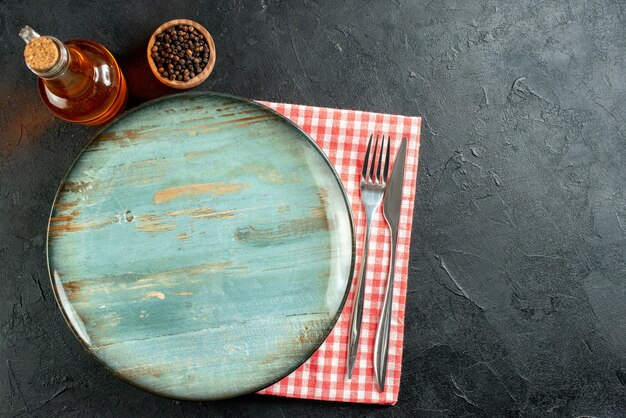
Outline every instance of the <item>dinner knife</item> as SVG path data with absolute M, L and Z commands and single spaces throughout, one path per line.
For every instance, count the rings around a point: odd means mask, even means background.
M 387 222 L 391 235 L 391 246 L 389 267 L 386 290 L 383 306 L 376 333 L 374 351 L 374 376 L 382 393 L 384 390 L 387 366 L 392 306 L 396 250 L 398 231 L 398 227 L 401 209 L 406 153 L 407 138 L 405 136 L 402 141 L 396 156 L 391 175 L 387 185 L 383 201 L 383 214 Z

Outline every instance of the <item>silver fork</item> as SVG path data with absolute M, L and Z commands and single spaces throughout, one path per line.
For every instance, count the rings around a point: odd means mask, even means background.
M 389 137 L 385 142 L 384 134 L 379 148 L 379 139 L 377 135 L 373 150 L 371 149 L 373 133 L 369 140 L 363 164 L 360 183 L 360 190 L 361 198 L 366 214 L 366 235 L 363 254 L 351 316 L 347 360 L 347 378 L 351 379 L 358 349 L 363 310 L 364 294 L 364 285 L 365 281 L 372 216 L 380 205 L 383 197 L 387 182 L 389 165 L 390 145 Z M 386 153 L 384 155 L 385 143 L 386 141 Z

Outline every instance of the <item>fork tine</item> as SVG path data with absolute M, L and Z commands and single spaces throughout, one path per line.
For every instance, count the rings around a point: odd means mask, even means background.
M 370 179 L 375 182 L 375 178 L 374 176 L 375 172 L 376 160 L 376 154 L 378 146 L 379 139 L 379 135 L 377 135 L 375 144 L 374 148 L 372 152 L 372 160 L 370 168 Z
M 367 179 L 367 174 L 369 161 L 369 157 L 371 146 L 373 135 L 374 134 L 371 134 L 368 143 L 365 156 L 363 161 L 362 170 L 362 177 L 363 179 Z
M 379 152 L 378 165 L 376 175 L 376 181 L 379 183 L 384 183 L 385 178 L 381 178 L 381 171 L 384 160 L 383 161 L 384 153 L 383 155 L 385 143 L 385 137 L 383 134 Z
M 389 166 L 390 154 L 390 146 L 391 140 L 389 135 L 388 138 L 385 163 L 383 178 L 384 178 L 384 182 L 386 183 L 388 179 Z

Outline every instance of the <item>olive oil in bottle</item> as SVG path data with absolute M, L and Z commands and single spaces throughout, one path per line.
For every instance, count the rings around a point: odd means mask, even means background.
M 122 111 L 126 103 L 127 93 L 126 82 L 121 70 L 110 52 L 103 46 L 93 41 L 79 39 L 62 42 L 51 36 L 42 36 L 26 25 L 20 32 L 20 36 L 26 43 L 24 54 L 26 66 L 39 77 L 38 84 L 40 94 L 44 103 L 53 114 L 64 120 L 90 125 L 98 125 L 110 121 Z

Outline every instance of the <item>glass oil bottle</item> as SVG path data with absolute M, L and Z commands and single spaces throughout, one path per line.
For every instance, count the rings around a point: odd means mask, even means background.
M 110 121 L 122 111 L 126 103 L 128 93 L 125 79 L 120 68 L 111 54 L 105 47 L 94 41 L 78 39 L 62 42 L 51 36 L 42 36 L 26 25 L 20 32 L 20 37 L 27 43 L 24 52 L 25 61 L 30 70 L 39 77 L 38 84 L 40 94 L 44 103 L 53 114 L 62 119 L 88 125 L 99 125 Z

